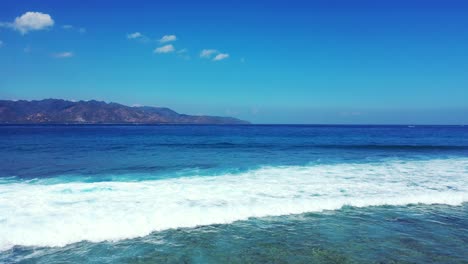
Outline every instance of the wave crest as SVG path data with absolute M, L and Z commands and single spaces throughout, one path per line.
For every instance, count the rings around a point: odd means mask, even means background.
M 344 206 L 364 207 L 385 205 L 430 204 L 459 205 L 468 201 L 468 158 L 424 161 L 392 161 L 368 164 L 344 164 L 305 166 L 269 167 L 241 173 L 215 176 L 203 176 L 135 182 L 110 182 L 45 184 L 16 182 L 0 184 L 0 251 L 16 245 L 29 246 L 60 246 L 84 240 L 95 242 L 139 237 L 165 229 L 224 223 L 256 217 L 293 214 L 339 209 Z

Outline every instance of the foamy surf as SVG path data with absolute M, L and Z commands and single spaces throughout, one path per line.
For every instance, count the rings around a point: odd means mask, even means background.
M 468 158 L 419 161 L 390 161 L 378 163 L 275 167 L 267 167 L 242 173 L 213 176 L 197 176 L 181 178 L 134 182 L 112 182 L 47 184 L 13 182 L 0 184 L 0 250 L 6 250 L 16 245 L 27 246 L 61 246 L 85 240 L 95 242 L 133 238 L 147 235 L 152 232 L 166 229 L 225 223 L 256 217 L 274 216 L 339 209 L 345 206 L 363 207 L 385 205 L 434 204 L 460 205 L 468 200 Z

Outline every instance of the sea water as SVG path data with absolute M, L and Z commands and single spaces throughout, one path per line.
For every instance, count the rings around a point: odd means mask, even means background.
M 468 128 L 460 126 L 304 126 L 268 125 L 217 126 L 159 125 L 155 126 L 0 126 L 0 262 L 11 263 L 257 263 L 429 263 L 468 263 Z

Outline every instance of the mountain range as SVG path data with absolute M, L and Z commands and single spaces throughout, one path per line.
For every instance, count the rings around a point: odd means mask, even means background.
M 0 124 L 249 124 L 249 122 L 231 117 L 180 114 L 168 108 L 162 107 L 136 106 L 128 106 L 116 103 L 108 103 L 101 101 L 92 100 L 88 101 L 70 101 L 59 99 L 32 100 L 31 101 L 21 100 L 14 101 L 8 100 L 0 100 Z

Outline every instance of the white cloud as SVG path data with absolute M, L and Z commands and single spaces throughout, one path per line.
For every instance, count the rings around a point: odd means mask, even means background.
M 177 53 L 180 54 L 187 53 L 188 51 L 188 49 L 184 48 L 185 49 L 178 50 Z
M 74 56 L 74 54 L 75 53 L 71 52 L 67 51 L 69 52 L 62 52 L 54 54 L 54 57 L 57 58 L 70 58 Z
M 78 30 L 79 33 L 83 34 L 87 32 L 86 28 L 80 27 Z
M 136 39 L 144 37 L 140 32 L 133 32 L 135 33 L 127 34 L 127 38 L 130 39 Z
M 169 44 L 170 45 L 164 45 L 166 46 L 159 47 L 154 50 L 155 53 L 170 53 L 175 51 L 175 49 L 173 45 Z
M 16 17 L 13 23 L 1 23 L 0 26 L 8 27 L 14 29 L 18 31 L 22 34 L 26 34 L 30 31 L 43 30 L 51 27 L 54 25 L 54 21 L 49 14 L 45 14 L 40 12 L 27 12 L 20 16 L 21 17 Z
M 202 58 L 211 58 L 213 54 L 214 55 L 219 53 L 220 52 L 214 49 L 205 49 L 201 51 L 200 56 Z
M 216 55 L 213 60 L 216 61 L 224 60 L 225 59 L 229 58 L 229 54 L 225 53 L 221 53 L 217 55 Z
M 159 40 L 161 43 L 165 43 L 175 41 L 177 40 L 177 37 L 174 35 L 166 35 L 164 36 Z
M 229 54 L 225 53 L 221 53 L 220 51 L 213 49 L 203 49 L 200 54 L 201 59 L 202 58 L 209 59 L 213 58 L 213 61 L 218 61 L 223 60 L 229 58 Z
M 4 42 L 0 40 L 0 47 L 2 47 L 4 43 L 2 43 Z

